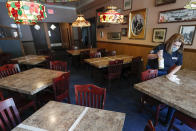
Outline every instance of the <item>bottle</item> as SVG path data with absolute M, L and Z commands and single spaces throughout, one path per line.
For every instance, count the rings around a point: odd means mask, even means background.
M 163 54 L 163 50 L 160 50 L 159 52 L 158 61 L 159 69 L 164 69 L 164 61 Z

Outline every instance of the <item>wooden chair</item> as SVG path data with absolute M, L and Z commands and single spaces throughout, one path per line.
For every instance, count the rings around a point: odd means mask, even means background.
M 38 99 L 41 103 L 45 103 L 51 100 L 62 101 L 67 98 L 68 103 L 70 103 L 69 88 L 69 80 L 70 74 L 71 73 L 67 72 L 58 77 L 53 79 L 53 89 L 52 87 L 53 91 L 52 92 L 46 91 L 47 92 L 43 92 L 38 95 Z
M 9 92 L 11 96 L 9 97 L 13 97 L 18 108 L 20 112 L 22 112 L 27 109 L 31 107 L 33 107 L 36 111 L 36 105 L 34 101 L 32 100 L 27 99 L 27 97 L 26 96 L 19 93 L 13 92 Z M 0 68 L 0 78 L 2 78 L 6 77 L 10 75 L 13 75 L 20 72 L 20 68 L 19 68 L 18 64 L 8 64 L 6 65 L 5 65 L 1 67 Z
M 80 64 L 83 65 L 84 65 L 85 61 L 84 63 L 84 59 L 86 59 L 90 58 L 90 50 L 86 50 L 88 51 L 81 51 L 80 54 Z
M 174 120 L 177 119 L 181 121 L 183 123 L 187 125 L 191 128 L 195 130 L 196 130 L 196 119 L 190 117 L 178 111 L 175 111 L 175 112 L 170 123 L 168 130 L 169 131 L 174 128 L 175 130 L 179 131 L 181 130 L 177 128 L 174 124 Z
M 155 105 L 156 107 L 155 119 L 155 123 L 154 125 L 156 126 L 158 124 L 159 114 L 162 109 L 166 107 L 166 105 L 160 102 L 145 94 L 143 94 L 141 98 L 141 103 L 142 105 L 141 110 L 145 109 L 144 108 L 145 103 L 147 103 L 151 105 Z M 152 79 L 158 76 L 158 70 L 154 70 L 150 69 L 148 70 L 147 70 L 143 72 L 142 72 L 141 76 L 141 80 L 144 81 Z
M 15 74 L 20 72 L 20 69 L 18 64 L 7 64 L 0 67 L 0 78 L 7 77 L 7 76 Z
M 108 71 L 106 75 L 105 76 L 105 77 L 108 81 L 108 86 L 110 90 L 111 87 L 111 81 L 114 79 L 120 79 L 121 77 L 122 70 L 123 60 L 117 60 L 113 61 L 109 61 Z
M 0 115 L 1 113 L 0 122 L 0 126 L 1 130 L 3 130 L 4 131 L 13 129 L 18 124 L 21 122 L 21 119 L 18 111 L 14 102 L 12 98 L 8 98 L 10 99 L 7 99 L 3 101 L 0 102 L 0 113 L 1 111 Z
M 148 120 L 148 122 L 144 129 L 144 131 L 155 131 L 155 126 L 154 128 L 153 124 L 151 120 Z
M 143 66 L 143 60 L 141 56 L 138 56 L 133 58 L 129 68 L 124 70 L 124 76 L 130 77 L 132 82 L 133 82 L 133 84 L 142 81 L 140 80 L 141 78 L 141 74 Z
M 74 85 L 75 89 L 75 93 L 76 103 L 78 105 L 86 106 L 94 108 L 104 109 L 104 107 L 106 96 L 106 90 L 105 88 L 101 88 L 97 86 L 90 84 L 86 84 L 88 85 Z
M 61 61 L 50 61 L 50 69 L 55 70 L 67 72 L 67 62 Z

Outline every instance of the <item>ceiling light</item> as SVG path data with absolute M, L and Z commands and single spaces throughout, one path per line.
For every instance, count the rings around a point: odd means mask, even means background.
M 34 27 L 36 30 L 40 30 L 40 26 L 36 24 Z
M 82 16 L 84 15 L 78 15 L 78 16 L 75 22 L 72 23 L 72 27 L 87 27 L 91 26 L 90 22 L 86 21 L 84 17 Z
M 106 12 L 100 14 L 100 22 L 103 23 L 120 24 L 123 23 L 123 17 L 125 17 L 118 12 L 117 11 L 117 7 L 113 6 L 109 6 L 109 8 L 108 6 Z
M 29 1 L 21 0 L 8 0 L 8 3 L 7 1 L 6 5 L 8 9 L 8 15 L 12 18 L 14 19 L 15 23 L 20 24 L 35 24 L 38 22 L 36 21 L 40 21 L 45 18 L 46 18 L 45 6 L 41 4 L 34 1 L 33 2 Z
M 52 30 L 56 29 L 56 26 L 52 24 L 50 27 Z
M 184 8 L 191 9 L 196 9 L 196 0 L 190 0 L 184 7 Z

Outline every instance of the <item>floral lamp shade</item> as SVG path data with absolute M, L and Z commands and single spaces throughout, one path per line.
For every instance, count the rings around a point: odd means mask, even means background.
M 125 17 L 116 11 L 117 7 L 113 6 L 109 6 L 111 7 L 108 7 L 106 12 L 99 14 L 100 16 L 100 22 L 104 23 L 119 24 L 123 23 L 124 18 Z
M 90 22 L 86 21 L 84 17 L 82 16 L 84 15 L 78 15 L 78 16 L 75 22 L 72 23 L 72 27 L 87 27 L 91 26 Z
M 45 6 L 41 4 L 34 1 L 33 2 L 27 1 L 10 0 L 7 1 L 6 5 L 8 9 L 8 15 L 12 18 L 14 19 L 15 23 L 20 24 L 28 24 L 33 25 L 45 18 L 47 17 L 45 10 Z

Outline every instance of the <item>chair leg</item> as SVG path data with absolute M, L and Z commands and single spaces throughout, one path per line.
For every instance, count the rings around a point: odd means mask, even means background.
M 169 131 L 173 128 L 173 124 L 175 119 L 175 114 L 174 114 L 170 123 L 169 128 L 168 126 L 168 131 Z
M 160 105 L 157 105 L 156 108 L 155 121 L 155 125 L 154 123 L 155 127 L 158 123 L 160 110 Z

